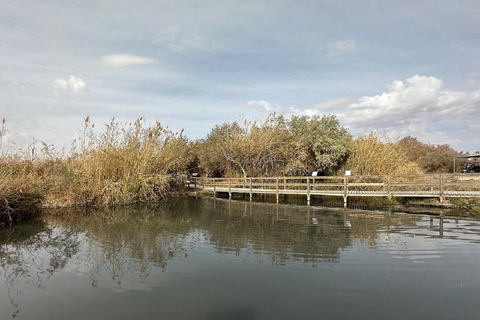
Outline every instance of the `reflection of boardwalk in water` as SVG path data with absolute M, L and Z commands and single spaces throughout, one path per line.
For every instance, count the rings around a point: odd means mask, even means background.
M 210 191 L 215 194 L 219 192 L 228 193 L 231 198 L 232 193 L 247 194 L 251 197 L 255 194 L 274 194 L 279 202 L 279 195 L 305 195 L 308 202 L 312 196 L 322 196 L 343 197 L 345 206 L 349 197 L 402 197 L 437 198 L 442 201 L 446 198 L 467 198 L 480 196 L 480 174 L 428 174 L 430 175 L 366 176 L 328 176 L 322 177 L 318 176 L 306 177 L 268 177 L 246 178 L 195 178 L 189 182 L 189 187 Z

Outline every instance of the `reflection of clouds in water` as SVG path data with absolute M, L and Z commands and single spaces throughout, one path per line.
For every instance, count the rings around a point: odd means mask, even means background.
M 430 261 L 425 261 L 425 260 L 436 259 L 443 257 L 440 255 L 430 255 L 422 253 L 417 253 L 419 254 L 414 253 L 409 255 L 407 254 L 404 256 L 395 255 L 391 257 L 398 259 L 407 259 L 411 260 L 415 263 L 426 263 Z
M 403 259 L 410 260 L 414 263 L 427 263 L 434 259 L 442 258 L 441 251 L 438 240 L 433 240 L 430 236 L 426 237 L 426 236 L 418 233 L 418 229 L 416 227 L 406 228 L 403 227 L 398 230 L 393 229 L 388 232 L 382 232 L 378 234 L 379 249 L 392 255 L 392 258 L 397 259 Z M 424 221 L 421 221 L 417 224 L 422 225 Z
M 410 260 L 414 263 L 431 263 L 436 259 L 443 258 L 448 251 L 449 247 L 456 246 L 459 242 L 478 243 L 480 240 L 480 223 L 475 221 L 462 220 L 440 216 L 436 217 L 428 217 L 424 216 L 414 224 L 409 226 L 400 226 L 395 228 L 391 228 L 387 231 L 379 232 L 377 236 L 378 249 L 386 252 L 392 255 L 392 258 Z

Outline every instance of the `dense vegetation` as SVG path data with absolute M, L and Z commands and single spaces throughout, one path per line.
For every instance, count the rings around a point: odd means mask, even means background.
M 264 120 L 249 121 L 241 120 L 214 126 L 206 138 L 193 141 L 186 138 L 182 132 L 175 133 L 163 127 L 159 122 L 148 124 L 140 118 L 131 123 L 120 123 L 113 119 L 98 132 L 87 116 L 84 122 L 82 138 L 72 142 L 69 149 L 58 150 L 46 144 L 35 159 L 27 152 L 14 152 L 1 143 L 6 131 L 4 119 L 0 130 L 0 218 L 14 219 L 26 212 L 31 214 L 46 206 L 109 205 L 153 201 L 174 195 L 183 191 L 182 177 L 194 173 L 212 177 L 287 176 L 310 175 L 312 171 L 318 171 L 320 175 L 341 175 L 346 168 L 356 175 L 433 173 L 452 171 L 452 157 L 460 155 L 446 144 L 441 146 L 425 144 L 412 137 L 407 137 L 397 141 L 375 132 L 363 135 L 354 139 L 333 115 L 317 116 L 293 116 L 287 120 L 283 115 L 271 114 Z
M 248 121 L 228 123 L 215 126 L 205 139 L 198 141 L 196 145 L 196 153 L 198 157 L 198 167 L 202 169 L 204 174 L 208 176 L 265 176 L 304 175 L 318 170 L 323 174 L 334 174 L 346 161 L 353 139 L 346 129 L 342 128 L 335 116 L 314 117 L 310 118 L 293 116 L 290 120 L 272 113 L 264 122 Z
M 0 211 L 11 220 L 24 213 L 38 210 L 40 205 L 49 207 L 83 205 L 109 205 L 151 201 L 161 199 L 182 191 L 183 186 L 181 176 L 177 174 L 186 171 L 192 155 L 189 141 L 180 133 L 174 133 L 162 127 L 159 122 L 152 125 L 147 125 L 139 119 L 132 123 L 118 123 L 113 119 L 99 135 L 94 132 L 94 125 L 87 116 L 85 120 L 83 136 L 78 140 L 73 142 L 70 149 L 58 151 L 45 144 L 42 153 L 42 159 L 30 160 L 16 153 L 4 152 L 0 158 Z

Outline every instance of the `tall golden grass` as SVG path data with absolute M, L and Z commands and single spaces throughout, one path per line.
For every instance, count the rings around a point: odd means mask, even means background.
M 0 223 L 6 220 L 10 221 L 17 220 L 26 214 L 30 215 L 38 213 L 43 199 L 43 195 L 38 185 L 42 175 L 42 167 L 30 161 L 24 160 L 16 156 L 5 156 L 0 158 Z
M 113 118 L 104 128 L 101 133 L 96 133 L 94 125 L 87 116 L 84 120 L 82 137 L 72 142 L 70 149 L 57 150 L 45 144 L 42 151 L 42 156 L 33 161 L 22 159 L 22 157 L 2 154 L 0 158 L 0 210 L 11 219 L 11 213 L 18 212 L 18 208 L 31 205 L 53 207 L 83 205 L 107 205 L 154 201 L 181 192 L 183 185 L 180 173 L 185 171 L 192 158 L 188 140 L 183 136 L 183 132 L 175 133 L 157 122 L 153 125 L 147 124 L 140 118 L 133 122 L 118 122 Z
M 360 136 L 354 141 L 352 149 L 346 164 L 345 168 L 352 171 L 353 174 L 365 176 L 372 175 L 404 175 L 421 174 L 422 172 L 418 165 L 414 162 L 409 160 L 404 149 L 396 143 L 391 141 L 386 135 L 380 136 L 378 132 L 374 131 Z

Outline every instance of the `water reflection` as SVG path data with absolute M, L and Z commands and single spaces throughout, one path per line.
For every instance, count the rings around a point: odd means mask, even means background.
M 317 267 L 323 263 L 331 264 L 341 262 L 346 251 L 351 250 L 388 253 L 397 259 L 405 259 L 418 263 L 424 263 L 441 256 L 435 244 L 425 242 L 419 250 L 410 240 L 414 238 L 446 238 L 471 242 L 480 241 L 480 226 L 479 222 L 393 213 L 358 211 L 236 201 L 217 199 L 192 199 L 188 198 L 148 205 L 124 207 L 80 212 L 73 210 L 45 216 L 34 221 L 0 229 L 0 246 L 1 268 L 4 280 L 3 286 L 12 308 L 12 318 L 18 315 L 23 292 L 31 287 L 42 289 L 55 274 L 63 272 L 86 278 L 92 287 L 105 287 L 108 282 L 115 283 L 111 291 L 118 292 L 152 290 L 146 281 L 154 270 L 167 271 L 170 263 L 187 260 L 192 252 L 211 249 L 219 255 L 231 255 L 243 263 L 266 264 L 274 268 L 285 266 Z M 255 319 L 255 310 L 251 308 L 239 308 L 209 314 L 208 319 L 230 318 Z M 138 281 L 132 281 L 130 275 L 138 276 Z

